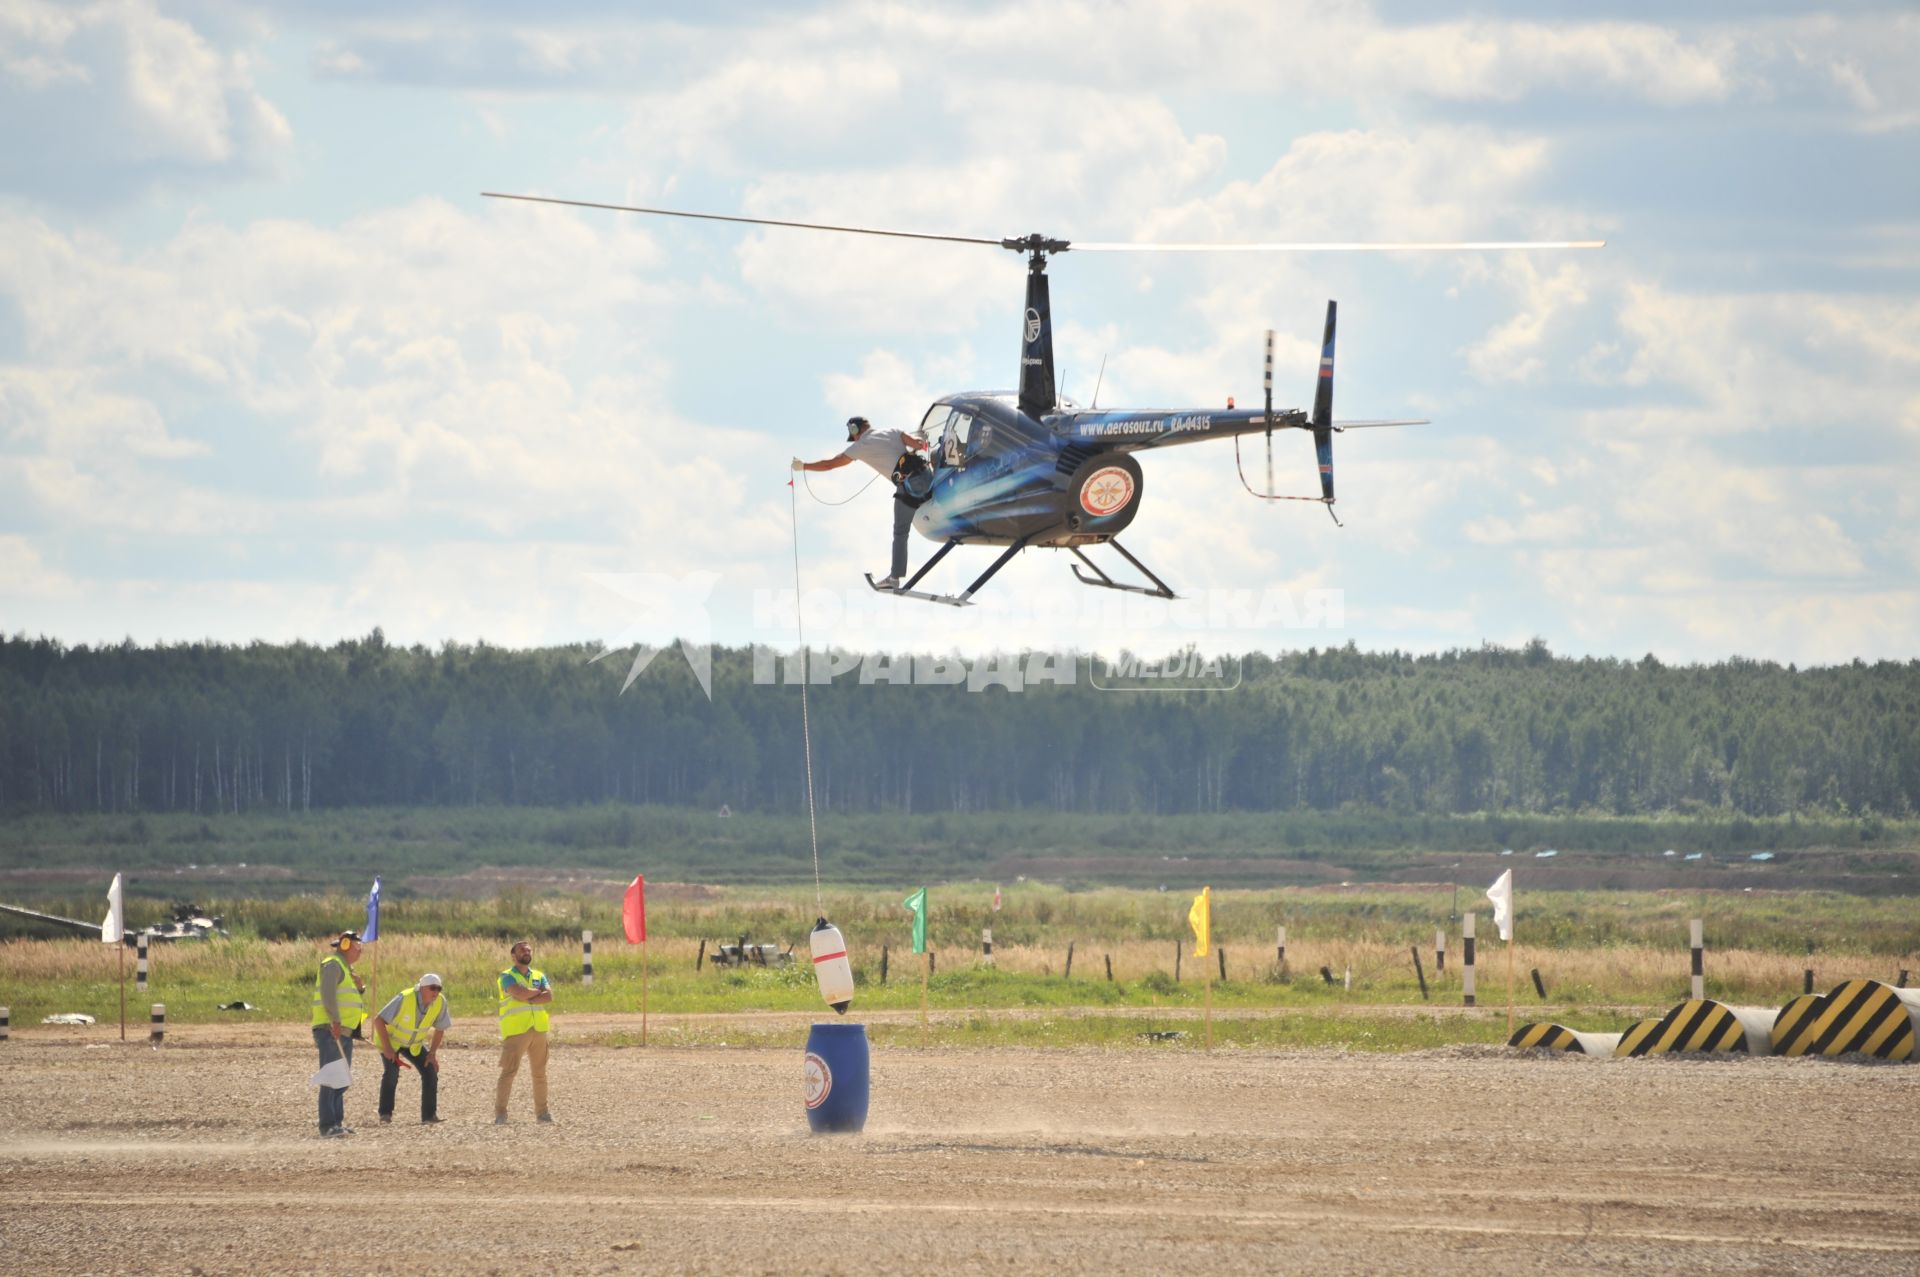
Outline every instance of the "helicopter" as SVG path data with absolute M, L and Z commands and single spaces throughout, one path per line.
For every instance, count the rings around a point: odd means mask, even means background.
M 1013 558 L 1027 548 L 1065 549 L 1077 558 L 1073 574 L 1086 585 L 1172 600 L 1175 591 L 1117 540 L 1139 512 L 1145 491 L 1137 452 L 1213 439 L 1234 439 L 1241 483 L 1257 499 L 1321 503 L 1336 523 L 1333 436 L 1351 429 L 1427 424 L 1424 419 L 1337 421 L 1332 416 L 1337 302 L 1329 300 L 1311 409 L 1273 407 L 1273 332 L 1267 332 L 1263 407 L 1105 410 L 1068 403 L 1056 392 L 1048 267 L 1049 258 L 1070 251 L 1474 251 L 1602 248 L 1605 241 L 1491 241 L 1477 242 L 1168 244 L 1075 242 L 1042 234 L 998 238 L 923 233 L 621 205 L 483 191 L 483 197 L 709 221 L 999 247 L 1027 256 L 1018 390 L 959 392 L 936 399 L 915 433 L 930 445 L 931 465 L 911 526 L 940 547 L 910 578 L 894 587 L 866 578 L 878 592 L 958 607 L 965 606 Z M 1319 495 L 1273 492 L 1272 438 L 1276 430 L 1310 433 L 1318 472 Z M 958 594 L 942 594 L 915 588 L 953 550 L 964 545 L 1005 547 L 991 565 Z M 1254 489 L 1239 458 L 1239 439 L 1264 435 L 1267 459 L 1266 491 Z M 1118 581 L 1086 555 L 1087 547 L 1108 545 L 1151 584 Z
M 177 902 L 170 905 L 168 921 L 137 930 L 126 929 L 121 942 L 128 947 L 136 947 L 141 935 L 153 942 L 193 941 L 227 937 L 223 916 L 207 916 L 197 903 Z M 42 923 L 79 931 L 98 938 L 102 930 L 101 923 L 93 923 L 28 909 L 22 906 L 0 903 L 0 911 Z

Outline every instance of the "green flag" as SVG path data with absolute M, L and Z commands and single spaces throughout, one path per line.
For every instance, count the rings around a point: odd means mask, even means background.
M 927 952 L 926 937 L 927 911 L 927 890 L 923 887 L 905 900 L 902 905 L 914 912 L 912 935 L 914 953 L 923 954 Z

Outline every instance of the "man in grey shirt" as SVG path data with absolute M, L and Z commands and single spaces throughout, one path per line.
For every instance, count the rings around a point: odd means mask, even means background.
M 317 971 L 311 1006 L 312 1032 L 323 1071 L 332 1062 L 344 1058 L 350 1069 L 354 1034 L 364 1020 L 364 982 L 351 968 L 364 951 L 359 935 L 349 930 L 335 936 Z M 320 1086 L 318 1100 L 318 1119 L 321 1136 L 331 1138 L 353 1133 L 344 1123 L 344 1087 Z
M 825 460 L 810 462 L 794 457 L 791 466 L 796 471 L 817 472 L 838 469 L 856 461 L 863 462 L 896 484 L 890 574 L 876 584 L 879 589 L 897 589 L 907 570 L 907 534 L 910 529 L 914 510 L 926 498 L 923 490 L 917 498 L 907 493 L 902 486 L 909 470 L 925 470 L 916 457 L 903 468 L 902 462 L 914 451 L 926 452 L 929 447 L 927 441 L 893 429 L 874 430 L 866 418 L 855 416 L 847 422 L 849 444 L 841 454 Z
M 423 974 L 415 986 L 393 997 L 372 1020 L 382 1055 L 384 1069 L 379 1098 L 379 1121 L 389 1124 L 394 1111 L 400 1070 L 405 1067 L 415 1070 L 421 1082 L 421 1123 L 434 1125 L 441 1121 L 437 1114 L 438 1051 L 451 1022 L 447 999 L 442 996 L 442 979 L 437 973 Z

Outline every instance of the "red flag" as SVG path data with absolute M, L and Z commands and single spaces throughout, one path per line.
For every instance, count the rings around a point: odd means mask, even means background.
M 644 888 L 644 875 L 637 875 L 626 891 L 623 906 L 623 920 L 627 943 L 643 943 L 646 939 Z

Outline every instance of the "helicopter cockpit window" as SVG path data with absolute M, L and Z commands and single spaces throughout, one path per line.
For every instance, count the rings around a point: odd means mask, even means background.
M 917 432 L 919 436 L 931 443 L 938 440 L 942 435 L 947 421 L 953 410 L 949 404 L 936 403 L 927 412 Z
M 974 420 L 973 415 L 956 410 L 948 420 L 943 438 L 943 459 L 946 465 L 956 467 L 965 463 L 967 452 L 967 446 L 972 430 Z

